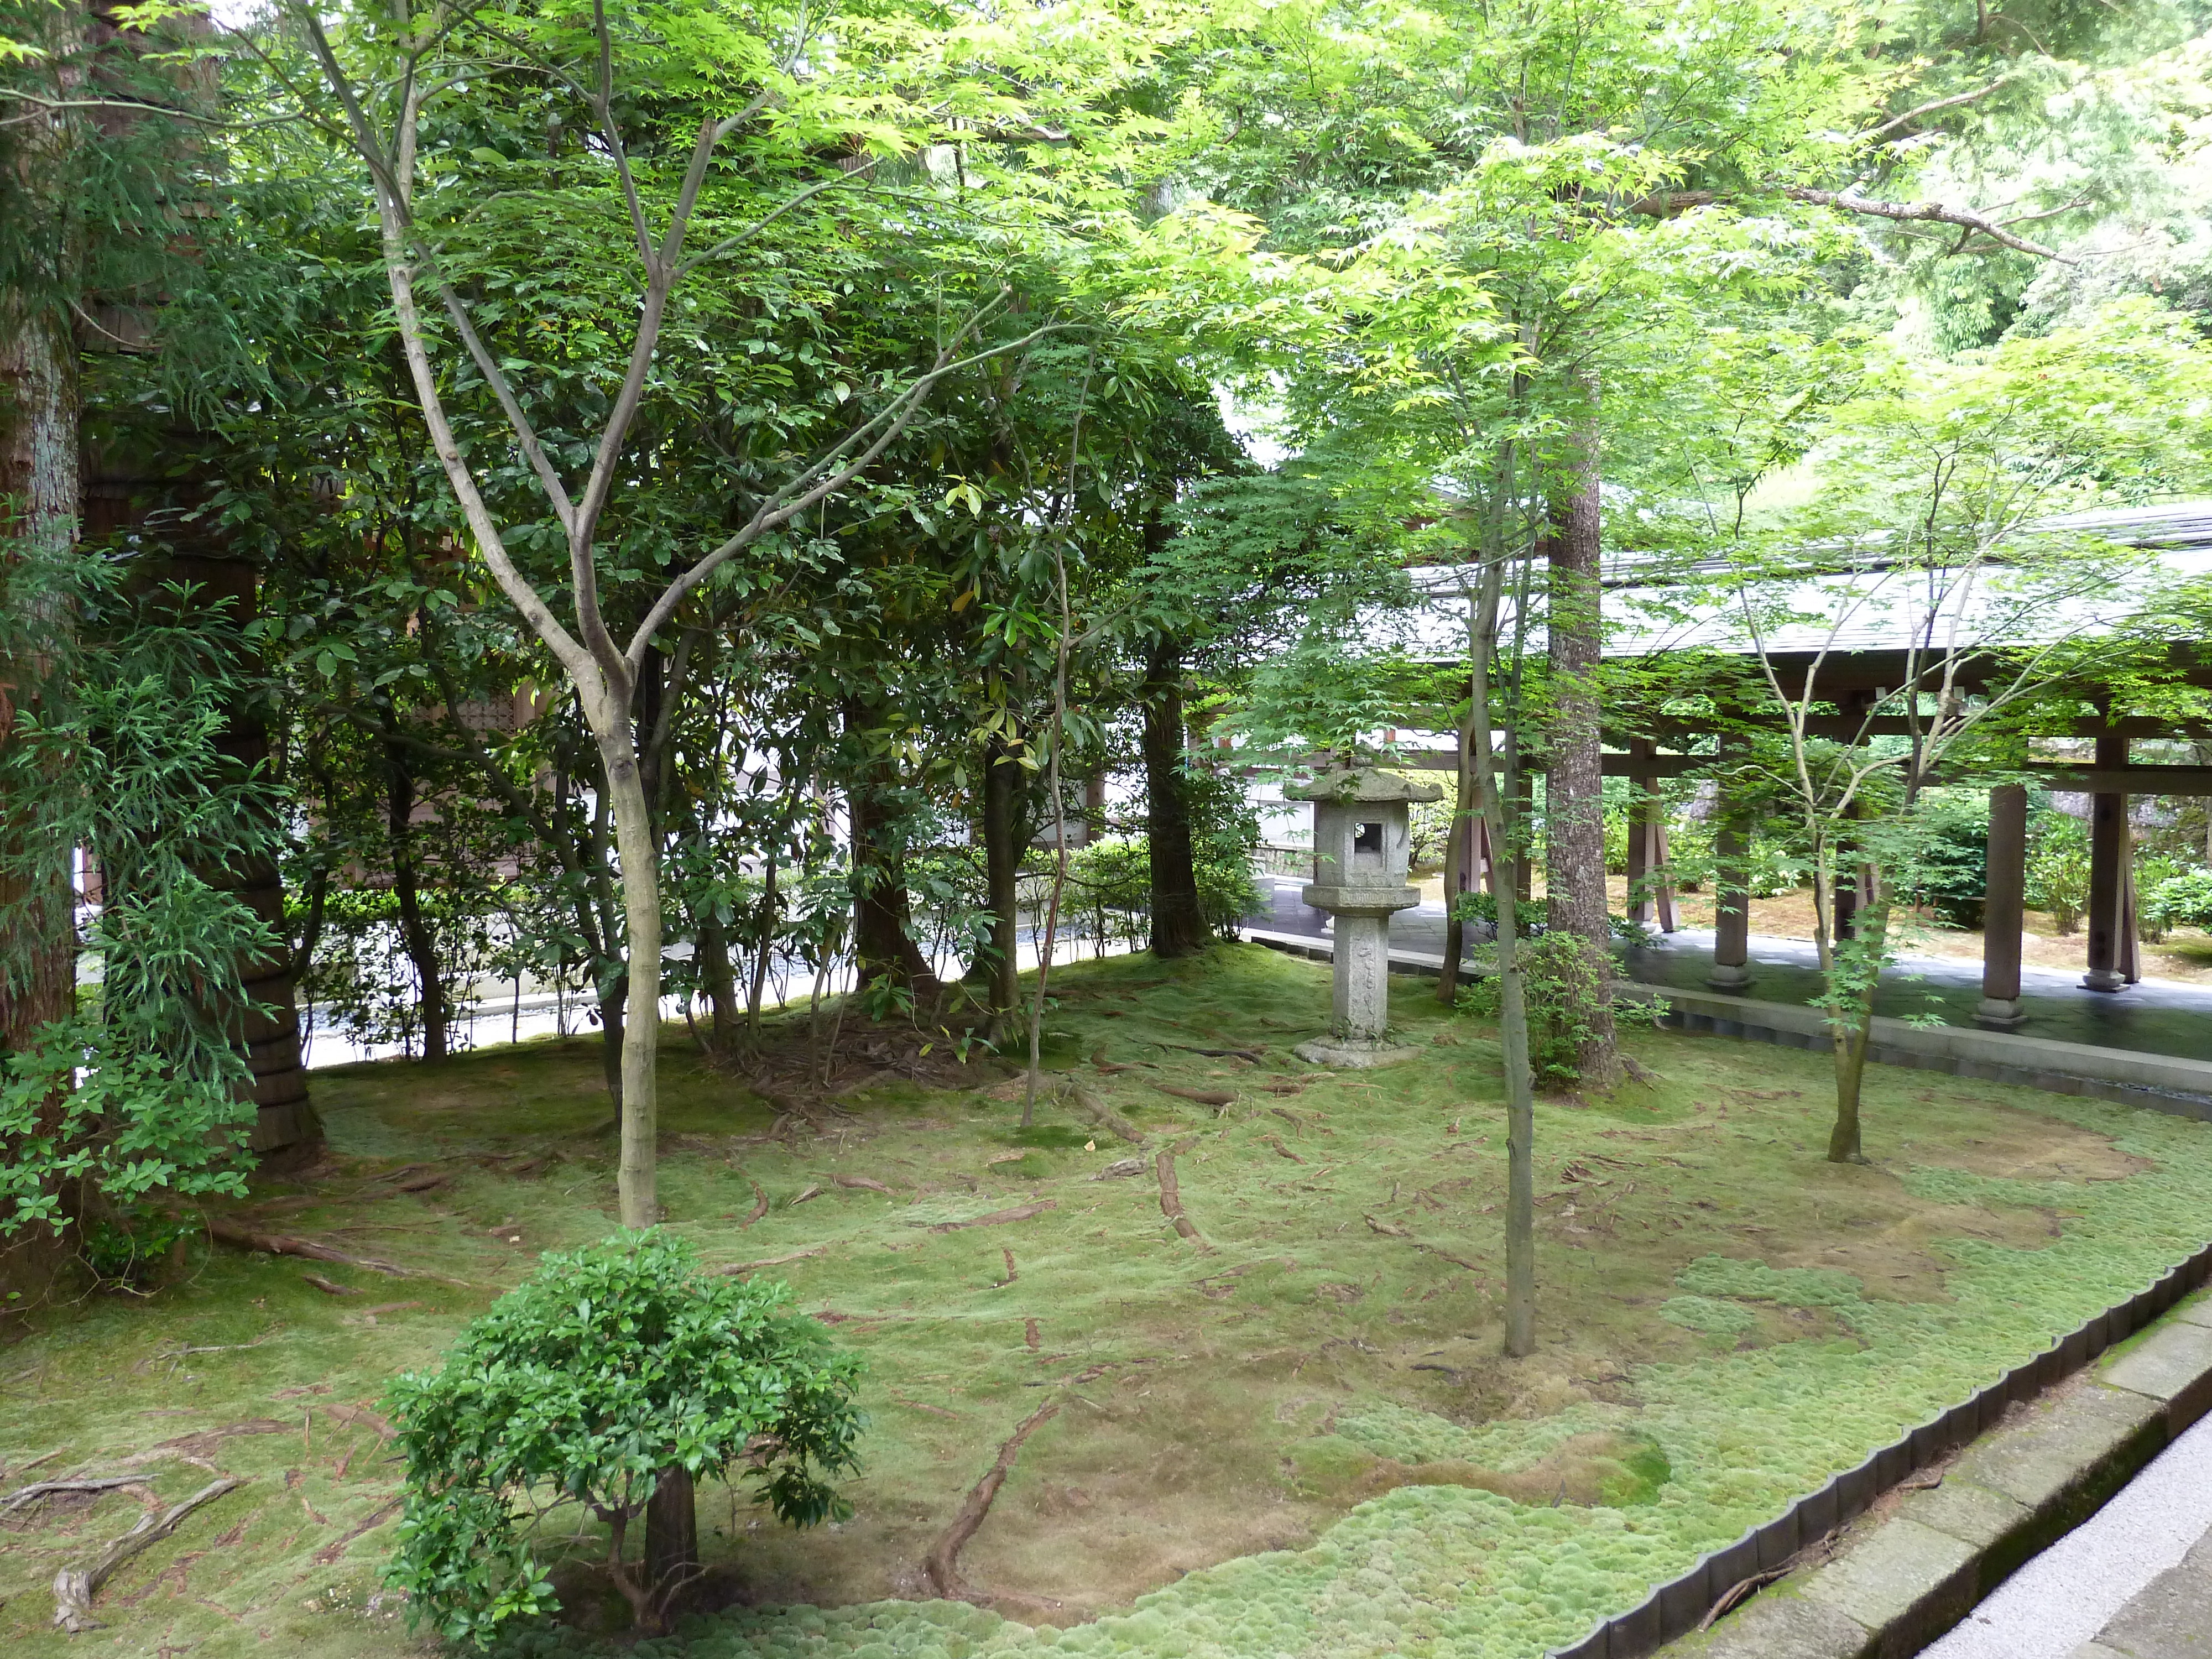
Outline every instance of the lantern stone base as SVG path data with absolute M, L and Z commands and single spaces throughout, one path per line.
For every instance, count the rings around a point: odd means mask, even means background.
M 1297 1058 L 1310 1064 L 1344 1069 L 1368 1069 L 1389 1065 L 1416 1057 L 1421 1051 L 1416 1047 L 1384 1042 L 1366 1042 L 1331 1037 L 1314 1040 L 1297 1046 L 1293 1051 Z

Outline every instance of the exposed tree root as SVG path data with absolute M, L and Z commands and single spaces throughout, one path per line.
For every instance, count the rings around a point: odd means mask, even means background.
M 1437 1257 L 1468 1271 L 1486 1277 L 1486 1270 L 1480 1266 L 1413 1237 L 1407 1229 L 1378 1221 L 1373 1215 L 1363 1217 L 1370 1229 L 1379 1235 L 1404 1240 L 1417 1249 Z
M 1006 1276 L 1003 1280 L 994 1283 L 994 1288 L 1005 1288 L 1016 1282 L 1018 1277 L 1014 1256 L 1010 1248 L 1002 1247 L 1002 1254 Z
M 394 1498 L 383 1504 L 341 1536 L 316 1552 L 314 1559 L 318 1565 L 332 1566 L 339 1560 L 352 1543 L 390 1518 L 401 1506 L 401 1499 Z
M 959 1576 L 957 1555 L 981 1525 L 1026 1440 L 1036 1429 L 1060 1412 L 1061 1402 L 1052 1400 L 1026 1418 L 1000 1449 L 993 1466 L 969 1492 L 952 1520 L 927 1551 L 921 1564 L 922 1573 L 933 1589 L 944 1598 L 980 1603 L 997 1599 L 976 1589 Z
M 246 1484 L 242 1479 L 227 1477 L 213 1482 L 157 1516 L 149 1511 L 130 1531 L 110 1543 L 93 1562 L 84 1567 L 65 1567 L 52 1581 L 56 1608 L 53 1623 L 72 1634 L 101 1627 L 92 1615 L 92 1603 L 107 1580 L 123 1565 L 155 1544 L 169 1537 L 181 1522 L 198 1510 Z
M 833 1182 L 838 1188 L 873 1191 L 888 1195 L 896 1195 L 893 1188 L 885 1183 L 868 1177 L 836 1175 L 832 1177 Z
M 1262 1048 L 1214 1048 L 1181 1044 L 1171 1044 L 1166 1046 L 1182 1051 L 1214 1058 L 1234 1058 L 1256 1065 L 1260 1062 L 1266 1051 Z
M 1664 1079 L 1658 1074 L 1654 1073 L 1631 1056 L 1621 1054 L 1617 1056 L 1625 1073 L 1633 1080 L 1648 1088 L 1655 1087 Z
M 1186 1213 L 1181 1200 L 1174 1160 L 1176 1149 L 1171 1146 L 1162 1148 L 1157 1156 L 1156 1170 L 1160 1191 L 1160 1206 L 1163 1214 L 1171 1222 L 1178 1234 L 1196 1244 L 1202 1250 L 1211 1249 Z
M 935 1233 L 1008 1224 L 1025 1220 L 1057 1207 L 1056 1200 L 1048 1200 L 994 1212 L 986 1215 L 963 1220 L 936 1224 L 929 1229 Z
M 824 1189 L 819 1183 L 811 1185 L 792 1199 L 787 1207 L 795 1207 L 822 1194 Z
M 1151 1086 L 1160 1092 L 1220 1109 L 1236 1103 L 1237 1096 L 1230 1091 L 1189 1089 L 1154 1082 Z
M 311 1273 L 302 1275 L 303 1282 L 327 1295 L 343 1297 L 362 1294 L 356 1288 L 340 1285 L 321 1275 Z
M 752 1210 L 741 1224 L 741 1231 L 750 1228 L 765 1216 L 769 1207 L 769 1200 L 764 1189 L 757 1180 L 750 1182 L 757 1200 Z
M 1102 1127 L 1124 1141 L 1134 1145 L 1141 1145 L 1146 1138 L 1145 1133 L 1107 1103 L 1078 1084 L 1069 1082 L 1066 1090 L 1066 1097 L 1078 1111 L 1097 1127 Z
M 1303 1165 L 1308 1162 L 1287 1146 L 1278 1135 L 1269 1134 L 1261 1137 L 1263 1143 L 1271 1146 L 1279 1156 Z
M 293 1236 L 259 1232 L 232 1218 L 208 1217 L 205 1224 L 212 1241 L 252 1251 L 325 1261 L 396 1277 L 409 1276 L 408 1270 L 390 1263 L 353 1255 L 313 1240 Z
M 1144 1173 L 1148 1166 L 1143 1158 L 1129 1158 L 1118 1160 L 1104 1167 L 1088 1179 L 1094 1181 L 1133 1176 Z
M 784 1265 L 826 1254 L 829 1247 L 826 1243 L 782 1255 L 728 1265 L 718 1270 L 721 1273 L 732 1276 L 772 1267 Z
M 1024 1319 L 1025 1344 L 1032 1352 L 1041 1348 L 1041 1322 L 1034 1316 Z
M 125 1474 L 38 1482 L 20 1488 L 0 1498 L 0 1518 L 6 1518 L 50 1497 L 64 1494 L 93 1493 L 143 1485 L 147 1477 L 142 1474 Z

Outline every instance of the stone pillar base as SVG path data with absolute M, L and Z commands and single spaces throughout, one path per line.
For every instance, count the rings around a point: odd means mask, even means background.
M 2093 969 L 2083 975 L 2082 984 L 2087 988 L 2101 993 L 2116 993 L 2124 989 L 2130 982 L 2124 974 L 2112 969 Z
M 1974 1015 L 1975 1024 L 1985 1029 L 2001 1031 L 2016 1030 L 2025 1022 L 2026 1017 L 2018 999 L 1984 998 L 1979 1005 Z
M 1330 1037 L 1314 1040 L 1297 1046 L 1293 1051 L 1297 1057 L 1311 1064 L 1346 1069 L 1369 1069 L 1396 1063 L 1416 1057 L 1421 1051 L 1418 1047 L 1380 1042 L 1363 1042 L 1352 1039 Z
M 1715 990 L 1730 993 L 1739 992 L 1750 987 L 1753 977 L 1747 964 L 1725 964 L 1715 963 L 1708 975 L 1707 984 Z

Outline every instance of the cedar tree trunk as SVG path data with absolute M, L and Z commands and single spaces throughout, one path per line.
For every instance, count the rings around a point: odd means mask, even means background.
M 1593 411 L 1570 437 L 1564 499 L 1553 501 L 1552 532 L 1544 539 L 1550 578 L 1547 630 L 1553 702 L 1547 776 L 1547 921 L 1552 931 L 1577 939 L 1589 958 L 1595 995 L 1583 999 L 1584 1006 L 1563 1011 L 1586 1033 L 1577 1046 L 1577 1068 L 1586 1085 L 1606 1091 L 1616 1085 L 1618 1068 L 1609 987 L 1611 964 L 1604 858 L 1604 824 L 1600 754 L 1601 714 L 1595 678 L 1600 658 L 1600 516 L 1598 435 Z

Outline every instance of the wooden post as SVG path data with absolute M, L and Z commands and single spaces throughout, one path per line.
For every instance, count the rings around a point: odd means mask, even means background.
M 1679 914 L 1671 878 L 1664 872 L 1669 855 L 1665 830 L 1664 809 L 1657 775 L 1638 775 L 1630 779 L 1634 795 L 1629 809 L 1627 870 L 1629 896 L 1628 917 L 1640 923 L 1656 922 L 1663 933 L 1679 930 Z M 1643 758 L 1656 756 L 1657 745 L 1652 739 L 1631 739 L 1631 753 Z M 1653 872 L 1661 872 L 1655 884 Z
M 1976 1024 L 1994 1030 L 2015 1030 L 2025 1021 L 2020 1001 L 2027 837 L 2027 794 L 2023 785 L 2003 785 L 1990 791 L 1984 931 L 1983 1000 L 1975 1014 Z
M 2082 981 L 2087 989 L 2117 993 L 2130 982 L 2124 957 L 2124 941 L 2129 942 L 2125 955 L 2132 956 L 2127 875 L 2130 859 L 2126 795 L 2099 793 L 2092 796 L 2090 836 L 2091 866 L 2087 946 L 2087 969 Z M 2096 739 L 2094 762 L 2099 768 L 2121 767 L 2127 763 L 2129 744 L 2126 738 L 2106 736 Z

